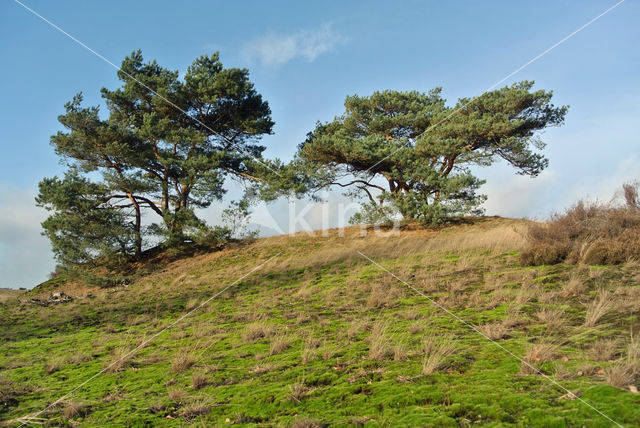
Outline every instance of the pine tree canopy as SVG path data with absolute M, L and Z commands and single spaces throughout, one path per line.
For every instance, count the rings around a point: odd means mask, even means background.
M 217 53 L 197 58 L 180 78 L 179 73 L 161 67 L 156 61 L 145 62 L 140 51 L 135 51 L 123 61 L 118 76 L 123 85 L 115 90 L 103 88 L 101 92 L 107 108 L 107 116 L 102 118 L 98 106 L 84 107 L 82 94 L 76 95 L 65 107 L 66 111 L 58 118 L 65 129 L 50 138 L 55 151 L 70 168 L 64 179 L 43 179 L 36 202 L 54 213 L 43 225 L 60 262 L 74 262 L 114 252 L 126 256 L 140 256 L 146 235 L 161 235 L 170 240 L 180 240 L 206 229 L 204 223 L 194 214 L 194 209 L 206 207 L 225 194 L 225 179 L 262 180 L 266 170 L 261 156 L 265 148 L 259 144 L 261 136 L 272 133 L 273 123 L 269 106 L 250 81 L 248 69 L 224 68 Z M 150 227 L 143 227 L 143 215 L 149 213 L 158 220 Z M 85 250 L 84 258 L 78 255 Z
M 312 187 L 316 189 L 337 186 L 350 188 L 367 196 L 369 203 L 356 221 L 370 221 L 396 213 L 410 221 L 437 222 L 451 216 L 478 212 L 478 206 L 486 199 L 476 191 L 484 182 L 470 173 L 473 166 L 488 166 L 499 160 L 504 160 L 514 167 L 518 174 L 537 176 L 548 164 L 548 160 L 537 151 L 545 147 L 538 132 L 548 127 L 562 125 L 568 106 L 556 107 L 551 103 L 552 91 L 532 90 L 533 82 L 525 81 L 471 98 L 460 98 L 455 106 L 447 106 L 439 87 L 426 93 L 390 91 L 376 92 L 370 96 L 348 96 L 345 101 L 345 112 L 330 122 L 319 123 L 300 146 L 294 163 L 302 170 L 313 171 Z

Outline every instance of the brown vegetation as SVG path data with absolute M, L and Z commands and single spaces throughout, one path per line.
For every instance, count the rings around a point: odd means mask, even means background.
M 519 255 L 522 265 L 538 265 L 553 264 L 565 262 L 571 264 L 583 263 L 591 265 L 620 264 L 640 257 L 640 211 L 638 191 L 640 182 L 624 184 L 623 189 L 625 205 L 579 202 L 562 214 L 554 214 L 548 223 L 532 225 L 529 229 L 529 246 Z

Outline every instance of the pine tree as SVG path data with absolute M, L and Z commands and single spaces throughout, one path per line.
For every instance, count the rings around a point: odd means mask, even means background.
M 530 91 L 534 83 L 525 81 L 469 99 L 461 98 L 454 107 L 447 106 L 439 87 L 427 93 L 389 91 L 377 92 L 368 97 L 352 96 L 346 97 L 344 113 L 331 122 L 319 123 L 300 146 L 294 163 L 300 171 L 313 171 L 308 187 L 312 190 L 334 186 L 350 188 L 365 194 L 369 202 L 356 221 L 376 221 L 390 213 L 399 212 L 407 221 L 439 222 L 448 217 L 480 212 L 477 208 L 486 198 L 476 192 L 484 182 L 473 175 L 470 168 L 474 166 L 488 166 L 501 159 L 512 165 L 519 174 L 537 176 L 548 164 L 548 160 L 535 150 L 545 147 L 536 132 L 548 127 L 562 124 L 568 107 L 555 107 L 550 103 L 552 91 Z

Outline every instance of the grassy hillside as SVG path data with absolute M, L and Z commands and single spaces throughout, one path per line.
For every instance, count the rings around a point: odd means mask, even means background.
M 72 302 L 43 307 L 13 300 L 0 305 L 0 417 L 8 426 L 19 426 L 21 417 L 41 411 L 37 421 L 54 426 L 176 426 L 274 425 L 281 426 L 364 425 L 369 426 L 608 426 L 615 422 L 627 426 L 640 425 L 640 395 L 633 392 L 638 385 L 640 274 L 639 264 L 594 267 L 561 265 L 522 268 L 517 255 L 524 246 L 524 221 L 488 219 L 435 231 L 410 230 L 386 237 L 349 228 L 343 238 L 334 230 L 327 237 L 276 237 L 172 263 L 123 289 L 95 290 L 59 285 L 40 292 L 42 298 L 59 288 L 76 297 Z M 37 291 L 17 297 L 22 302 L 34 297 Z M 229 285 L 233 286 L 214 299 L 209 298 Z M 370 263 L 360 252 L 380 264 Z

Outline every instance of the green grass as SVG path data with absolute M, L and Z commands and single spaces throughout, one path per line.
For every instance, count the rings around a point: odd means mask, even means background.
M 520 362 L 352 251 L 356 246 L 402 278 L 411 278 L 410 283 L 463 319 L 475 325 L 507 322 L 507 335 L 497 343 L 522 358 L 535 343 L 554 343 L 558 354 L 542 361 L 530 361 L 541 371 L 620 424 L 634 427 L 640 420 L 640 396 L 608 385 L 602 370 L 619 363 L 639 364 L 629 354 L 631 335 L 640 325 L 636 309 L 640 298 L 639 270 L 633 265 L 593 269 L 564 265 L 523 268 L 517 264 L 519 244 L 491 251 L 480 248 L 433 248 L 422 244 L 423 234 L 405 232 L 392 243 L 368 238 L 276 238 L 221 253 L 179 262 L 130 286 L 58 306 L 44 308 L 12 302 L 0 306 L 0 401 L 0 418 L 15 427 L 17 418 L 42 410 L 189 310 L 241 275 L 280 250 L 282 255 L 141 348 L 118 371 L 107 370 L 40 415 L 52 426 L 128 426 L 192 424 L 199 426 L 251 425 L 298 426 L 321 425 L 414 426 L 605 426 L 611 423 L 581 401 L 560 399 L 567 392 L 539 374 L 523 374 Z M 583 327 L 586 307 L 601 288 L 615 291 L 613 308 L 592 327 Z M 425 336 L 454 347 L 432 374 L 423 374 Z M 618 339 L 618 347 L 611 361 L 593 361 L 587 352 L 598 338 Z M 534 315 L 543 308 L 564 309 L 562 326 L 550 328 Z M 587 289 L 581 296 L 563 296 L 562 288 L 572 275 L 580 277 Z M 532 298 L 520 305 L 515 299 L 524 286 L 534 290 Z M 177 355 L 191 357 L 193 365 L 179 365 Z M 481 227 L 491 229 L 492 224 L 462 229 L 460 237 Z M 458 239 L 455 230 L 446 232 L 448 241 Z M 381 350 L 374 359 L 370 348 L 375 346 Z M 273 347 L 278 340 L 287 346 Z M 194 386 L 194 376 L 202 379 Z

